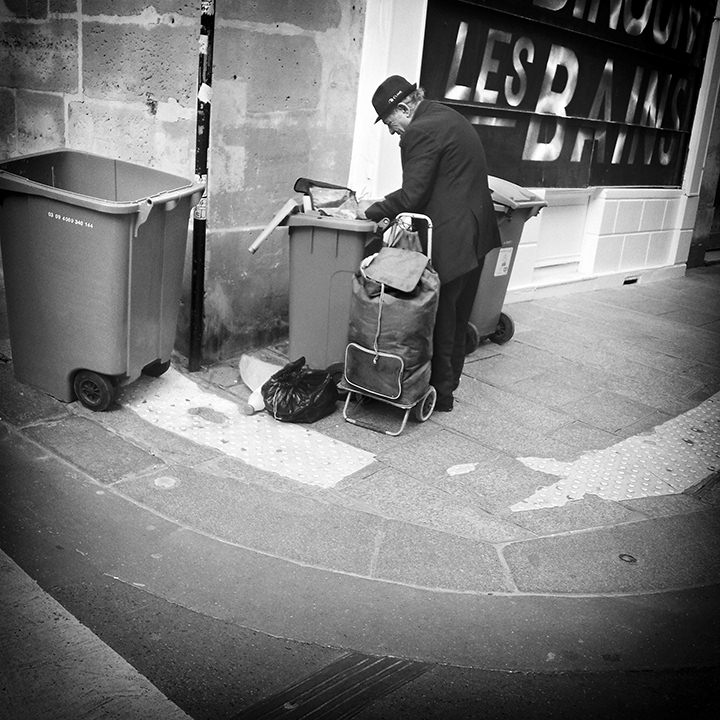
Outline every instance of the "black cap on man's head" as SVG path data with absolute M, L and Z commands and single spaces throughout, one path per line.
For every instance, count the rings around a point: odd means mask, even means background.
M 389 77 L 379 85 L 372 98 L 372 103 L 378 116 L 374 123 L 380 121 L 392 112 L 398 104 L 412 92 L 417 89 L 417 84 L 411 84 L 404 78 L 398 75 L 394 75 Z

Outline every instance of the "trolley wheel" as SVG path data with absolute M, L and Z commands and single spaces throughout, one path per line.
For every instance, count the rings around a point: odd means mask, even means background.
M 422 423 L 429 419 L 434 409 L 436 401 L 437 395 L 435 387 L 429 386 L 428 390 L 423 397 L 412 409 L 413 418 L 418 422 Z
M 78 400 L 86 407 L 93 411 L 99 412 L 104 411 L 110 406 L 116 397 L 117 385 L 111 377 L 87 370 L 79 370 L 75 375 L 73 381 L 73 389 Z
M 501 312 L 497 327 L 495 332 L 489 336 L 489 339 L 496 344 L 503 344 L 509 341 L 513 337 L 515 329 L 512 319 L 506 314 Z
M 169 360 L 163 362 L 158 359 L 142 368 L 142 374 L 152 377 L 158 377 L 165 373 L 170 367 L 171 361 Z
M 480 341 L 479 333 L 476 327 L 472 322 L 468 322 L 466 326 L 465 337 L 465 355 L 469 355 L 478 348 Z

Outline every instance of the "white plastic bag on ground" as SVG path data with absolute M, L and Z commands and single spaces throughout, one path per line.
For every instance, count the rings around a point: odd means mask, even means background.
M 252 391 L 244 410 L 245 414 L 250 415 L 264 409 L 264 404 L 261 392 L 262 385 L 283 366 L 267 362 L 251 355 L 244 354 L 240 357 L 239 364 L 239 369 L 241 380 Z

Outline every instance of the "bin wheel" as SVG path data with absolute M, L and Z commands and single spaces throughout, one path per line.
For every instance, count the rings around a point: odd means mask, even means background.
M 497 327 L 495 332 L 489 336 L 489 339 L 496 344 L 503 344 L 509 341 L 513 337 L 515 329 L 514 327 L 514 323 L 510 317 L 504 313 L 501 312 Z
M 87 370 L 80 370 L 74 375 L 73 386 L 77 399 L 86 407 L 93 411 L 99 412 L 104 411 L 111 405 L 116 396 L 117 386 L 113 379 L 107 376 Z
M 420 423 L 427 421 L 433 412 L 435 406 L 437 395 L 435 387 L 429 386 L 428 390 L 423 397 L 412 409 L 413 418 Z
M 469 355 L 475 351 L 478 348 L 480 341 L 479 333 L 476 327 L 472 322 L 468 322 L 466 327 L 465 338 L 465 355 Z
M 171 362 L 170 360 L 164 361 L 157 360 L 143 367 L 142 374 L 152 377 L 158 377 L 165 373 L 169 369 Z

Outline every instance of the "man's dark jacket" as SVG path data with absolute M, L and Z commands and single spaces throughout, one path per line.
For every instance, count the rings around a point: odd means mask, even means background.
M 479 259 L 492 249 L 500 245 L 499 231 L 488 185 L 485 151 L 475 129 L 464 117 L 454 110 L 436 102 L 424 100 L 418 106 L 400 142 L 403 175 L 402 188 L 389 194 L 381 201 L 373 204 L 366 211 L 366 217 L 375 221 L 393 217 L 402 212 L 414 212 L 429 216 L 433 224 L 433 264 L 442 282 L 447 283 L 477 267 Z

